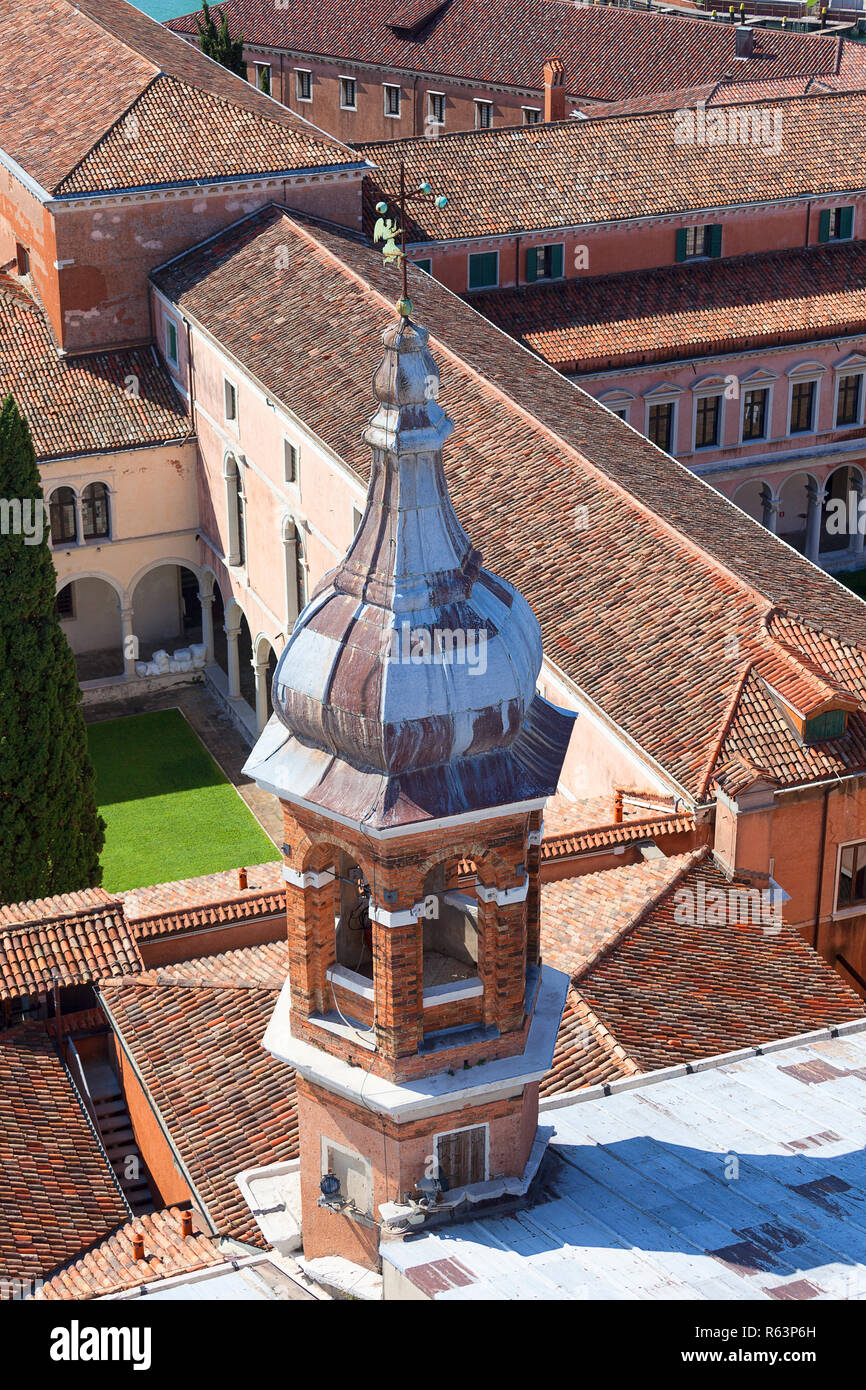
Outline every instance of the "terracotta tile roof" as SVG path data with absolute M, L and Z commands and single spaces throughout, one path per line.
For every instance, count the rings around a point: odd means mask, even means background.
M 616 1080 L 624 1076 L 636 1074 L 639 1070 L 607 1031 L 582 998 L 572 988 L 568 995 L 557 1039 L 552 1065 L 540 1085 L 540 1095 L 547 1096 Z
M 57 1052 L 41 1024 L 24 1024 L 0 1033 L 0 1108 L 3 1114 L 0 1141 L 0 1282 L 43 1278 L 127 1220 L 131 1215 Z
M 36 1300 L 84 1300 L 118 1293 L 153 1284 L 167 1278 L 200 1270 L 226 1261 L 227 1256 L 219 1250 L 217 1241 L 203 1231 L 200 1216 L 193 1210 L 193 1234 L 185 1239 L 181 1233 L 181 1209 L 168 1208 L 133 1219 L 96 1246 L 58 1271 L 34 1296 Z M 133 1252 L 133 1238 L 136 1234 L 144 1237 L 144 1260 L 135 1260 Z
M 705 849 L 692 856 L 692 866 L 671 881 L 667 893 L 648 910 L 644 910 L 575 975 L 574 988 L 642 1072 L 806 1032 L 866 1016 L 866 1005 L 791 927 L 743 921 L 744 912 L 734 912 L 735 920 L 716 924 L 708 907 L 704 921 L 680 922 L 676 917 L 702 914 L 684 912 L 677 890 L 685 890 L 697 902 L 701 883 L 705 893 L 732 887 Z
M 401 159 L 406 165 L 407 187 L 423 178 L 450 199 L 443 212 L 416 202 L 406 226 L 408 241 L 440 240 L 563 227 L 845 191 L 864 183 L 850 159 L 866 114 L 866 92 L 775 99 L 765 105 L 768 115 L 781 114 L 781 135 L 778 152 L 768 140 L 756 159 L 744 159 L 740 143 L 675 143 L 678 127 L 668 112 L 562 122 L 502 130 L 462 132 L 431 139 L 403 140 L 357 146 L 379 169 L 365 180 L 365 213 L 371 229 L 375 203 L 382 196 L 381 188 L 393 189 Z
M 93 983 L 141 971 L 142 964 L 134 936 L 125 918 L 121 900 L 106 898 L 92 905 L 36 916 L 37 903 L 18 904 L 5 908 L 0 923 L 0 999 L 9 1000 L 50 992 L 54 983 L 64 986 Z M 13 922 L 17 910 L 23 919 L 19 925 Z M 42 905 L 59 901 L 48 899 Z
M 295 0 L 285 7 L 258 0 L 229 0 L 218 9 L 228 15 L 231 28 L 244 33 L 248 43 L 420 72 L 535 90 L 541 89 L 543 63 L 551 54 L 563 60 L 568 92 L 611 102 L 646 90 L 660 90 L 715 81 L 739 67 L 761 82 L 783 75 L 836 72 L 841 49 L 858 47 L 841 43 L 835 36 L 756 31 L 756 58 L 736 64 L 733 26 L 672 15 L 555 3 L 551 0 L 454 0 L 434 6 L 418 0 L 418 8 L 434 10 L 429 23 L 408 33 L 398 22 L 417 24 L 421 15 L 398 0 Z M 194 32 L 192 15 L 168 21 L 179 32 Z M 863 59 L 855 52 L 851 64 Z
M 299 1154 L 293 1071 L 266 1052 L 261 1042 L 279 990 L 260 987 L 255 978 L 261 969 L 262 953 L 255 947 L 246 979 L 235 962 L 240 984 L 174 983 L 160 971 L 150 972 L 145 982 L 110 983 L 100 993 L 111 1020 L 134 1063 L 217 1233 L 260 1246 L 263 1239 L 234 1179 L 244 1168 L 292 1159 Z M 231 968 L 219 957 L 216 968 L 222 976 Z M 200 963 L 200 974 L 207 979 L 207 962 Z M 195 968 L 185 961 L 182 968 L 191 973 Z
M 618 936 L 669 885 L 671 878 L 690 864 L 692 856 L 688 854 L 669 858 L 660 858 L 543 884 L 541 890 L 541 945 L 543 961 L 573 976 L 602 947 Z
M 562 858 L 615 846 L 653 840 L 668 835 L 686 833 L 695 829 L 695 818 L 690 812 L 681 815 L 663 816 L 650 816 L 631 819 L 574 833 L 565 832 L 543 839 L 541 851 L 541 860 Z
M 142 973 L 138 978 L 142 982 L 167 985 L 198 984 L 240 988 L 280 990 L 284 984 L 289 971 L 288 944 L 286 939 L 238 948 L 163 965 Z
M 0 145 L 48 192 L 60 196 L 141 186 L 356 163 L 357 159 L 346 147 L 284 108 L 122 0 L 41 0 L 35 8 L 30 0 L 8 0 L 4 7 L 4 51 L 0 72 Z
M 132 448 L 188 437 L 191 427 L 168 375 L 149 348 L 139 348 L 60 360 L 43 311 L 12 278 L 0 272 L 0 395 L 12 393 L 29 422 L 38 459 Z M 131 376 L 139 381 L 139 394 L 131 395 L 126 387 Z
M 122 894 L 125 910 L 137 939 L 148 939 L 176 932 L 283 914 L 285 910 L 285 884 L 280 860 L 251 867 L 247 871 L 248 888 L 239 889 L 237 869 L 127 891 Z
M 565 371 L 583 373 L 625 365 L 667 361 L 854 334 L 866 331 L 866 243 L 852 242 L 840 246 L 792 250 L 657 268 L 638 272 L 473 295 L 471 303 L 496 324 L 552 364 Z
M 449 487 L 460 519 L 482 550 L 489 569 L 504 574 L 527 597 L 539 620 L 548 657 L 692 797 L 705 792 L 747 660 L 758 660 L 774 634 L 766 626 L 769 612 L 785 611 L 818 640 L 844 644 L 862 668 L 866 645 L 866 609 L 861 601 L 620 421 L 430 278 L 410 270 L 410 289 L 418 320 L 428 327 L 443 370 L 442 403 L 456 423 L 455 442 L 444 451 Z M 353 237 L 300 221 L 270 207 L 153 276 L 163 292 L 245 364 L 271 398 L 285 402 L 365 482 L 369 475 L 370 453 L 351 421 L 368 417 L 370 376 L 381 354 L 381 329 L 392 318 L 397 279 L 378 254 Z M 866 765 L 858 740 L 850 737 L 843 750 L 850 770 Z M 585 507 L 586 526 L 575 525 L 575 505 Z M 736 655 L 730 634 L 741 639 Z

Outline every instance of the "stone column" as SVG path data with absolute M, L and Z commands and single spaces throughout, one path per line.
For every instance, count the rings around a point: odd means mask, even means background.
M 850 542 L 850 547 L 853 553 L 862 561 L 866 539 L 863 528 L 866 524 L 866 518 L 862 504 L 864 493 L 864 482 L 860 474 L 850 470 L 849 475 L 849 487 L 855 498 L 854 512 L 855 530 Z
M 805 551 L 806 557 L 815 563 L 819 563 L 820 542 L 823 505 L 826 497 L 826 492 L 822 484 L 810 479 L 807 484 L 807 517 Z
M 202 615 L 202 642 L 206 649 L 206 661 L 210 664 L 214 659 L 213 607 L 214 599 L 213 593 L 203 594 L 200 588 L 199 593 Z
M 370 915 L 373 933 L 376 1049 L 385 1057 L 392 1059 L 416 1055 L 422 1036 L 422 928 L 415 908 L 393 911 L 371 902 Z
M 122 643 L 122 650 L 124 666 L 124 674 L 127 679 L 134 678 L 138 647 L 134 632 L 134 611 L 132 607 L 121 607 Z
M 227 658 L 228 670 L 229 698 L 237 700 L 241 698 L 239 660 L 238 647 L 239 633 L 238 629 L 230 629 L 226 626 L 225 631 L 227 639 Z
M 761 491 L 762 517 L 762 523 L 772 534 L 777 534 L 778 503 L 773 498 L 771 490 L 768 485 L 764 484 Z
M 268 664 L 267 660 L 263 662 L 259 661 L 253 656 L 251 663 L 254 671 L 255 681 L 256 715 L 257 729 L 260 734 L 268 722 L 267 694 Z

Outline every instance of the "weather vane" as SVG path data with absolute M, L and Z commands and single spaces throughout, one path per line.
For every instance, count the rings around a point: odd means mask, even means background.
M 421 182 L 412 192 L 406 193 L 405 164 L 400 162 L 400 189 L 398 202 L 399 224 L 392 217 L 388 217 L 389 204 L 385 201 L 376 202 L 375 210 L 378 215 L 373 234 L 374 243 L 383 242 L 382 254 L 385 265 L 399 261 L 402 271 L 402 295 L 396 306 L 401 318 L 408 319 L 412 311 L 412 305 L 408 295 L 407 260 L 405 249 L 406 205 L 414 201 L 424 201 L 441 211 L 447 204 L 448 200 L 444 195 L 434 196 L 429 182 Z

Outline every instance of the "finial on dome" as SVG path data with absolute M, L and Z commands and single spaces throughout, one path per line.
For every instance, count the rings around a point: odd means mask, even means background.
M 434 197 L 429 183 L 421 181 L 412 192 L 407 193 L 405 179 L 405 162 L 400 162 L 400 190 L 396 199 L 399 223 L 390 214 L 391 210 L 387 201 L 381 200 L 374 205 L 377 218 L 372 237 L 374 244 L 383 242 L 382 252 L 384 264 L 398 263 L 401 267 L 402 281 L 402 295 L 396 306 L 402 319 L 408 320 L 412 311 L 412 303 L 408 296 L 407 260 L 405 248 L 406 208 L 408 202 L 421 200 L 429 203 L 438 211 L 442 211 L 448 203 L 447 197 L 443 195 Z

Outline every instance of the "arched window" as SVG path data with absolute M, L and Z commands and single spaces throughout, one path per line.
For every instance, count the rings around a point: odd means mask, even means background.
M 306 573 L 304 559 L 303 541 L 299 528 L 289 517 L 283 522 L 283 539 L 286 582 L 286 600 L 288 624 L 290 630 L 300 612 L 306 604 Z
M 55 490 L 51 496 L 49 509 L 50 515 L 51 540 L 53 545 L 77 543 L 76 499 L 73 490 L 69 487 L 62 487 Z
M 233 455 L 227 455 L 224 466 L 224 475 L 226 487 L 228 539 L 228 550 L 227 563 L 232 566 L 242 566 L 245 562 L 246 552 L 245 515 L 246 501 L 242 473 L 237 460 Z
M 107 538 L 109 534 L 109 494 L 107 486 L 100 481 L 89 485 L 83 490 L 81 498 L 82 530 L 84 539 Z

